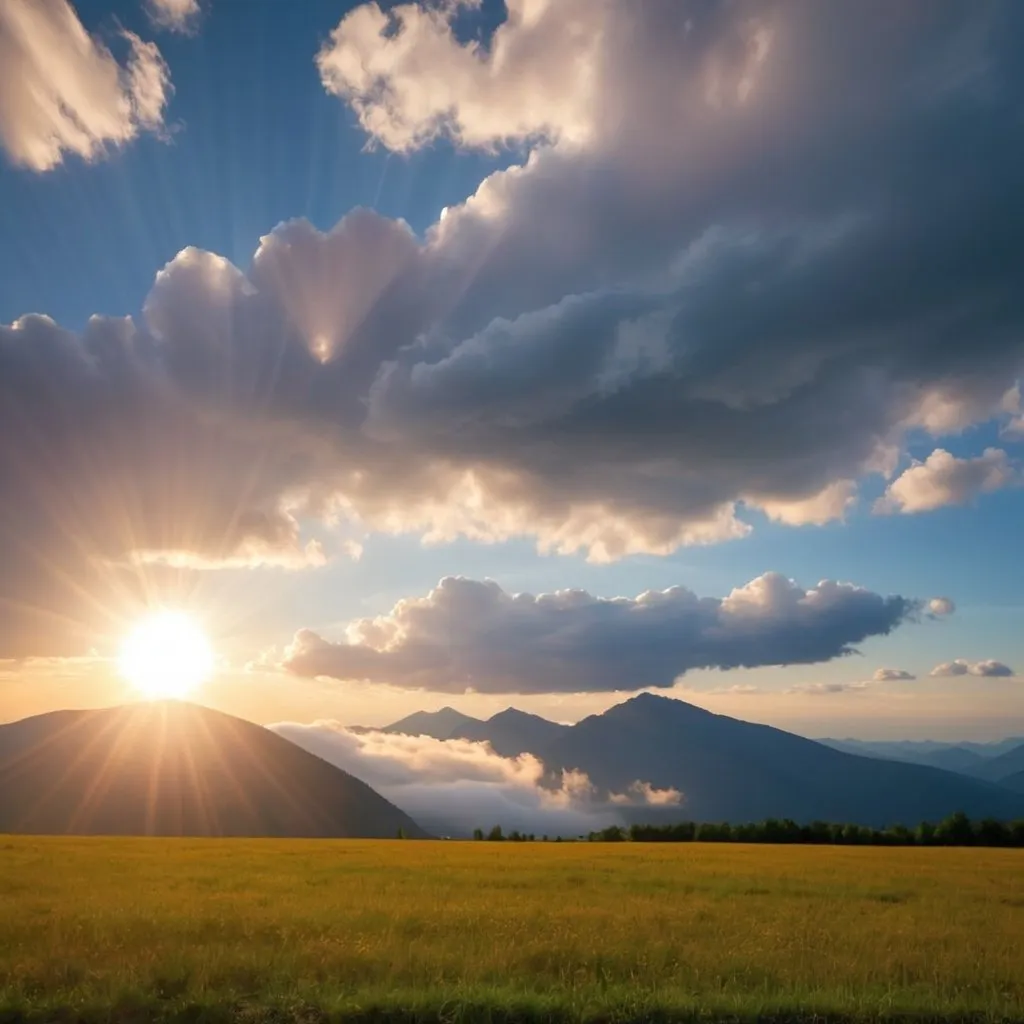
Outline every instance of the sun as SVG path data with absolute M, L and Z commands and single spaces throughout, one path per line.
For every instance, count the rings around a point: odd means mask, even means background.
M 214 667 L 214 656 L 208 641 L 199 626 L 185 613 L 164 609 L 138 624 L 123 643 L 118 662 L 121 674 L 149 700 L 182 699 L 188 696 L 211 675 Z

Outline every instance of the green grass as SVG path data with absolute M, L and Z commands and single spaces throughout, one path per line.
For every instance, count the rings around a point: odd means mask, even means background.
M 1011 850 L 752 846 L 703 844 L 526 844 L 0 838 L 0 1021 L 263 1021 L 390 1020 L 607 1022 L 673 1018 L 874 1020 L 910 1017 L 932 1020 L 1024 1020 L 1024 852 Z

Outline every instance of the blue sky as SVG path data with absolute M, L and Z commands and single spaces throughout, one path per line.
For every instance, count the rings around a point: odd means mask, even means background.
M 923 413 L 907 427 L 895 429 L 897 464 L 888 480 L 837 447 L 834 476 L 827 450 L 788 460 L 782 474 L 798 475 L 813 464 L 817 482 L 795 485 L 777 500 L 798 503 L 829 481 L 855 480 L 856 499 L 823 523 L 808 523 L 809 513 L 787 512 L 799 525 L 775 523 L 753 501 L 739 506 L 739 520 L 752 526 L 749 535 L 707 544 L 637 542 L 652 549 L 597 563 L 582 541 L 566 553 L 540 553 L 531 522 L 496 542 L 464 537 L 431 543 L 423 525 L 408 524 L 396 535 L 367 513 L 357 524 L 319 515 L 310 504 L 295 511 L 301 539 L 320 538 L 329 550 L 327 565 L 296 569 L 222 565 L 187 574 L 187 592 L 223 660 L 218 678 L 207 684 L 206 700 L 260 719 L 333 717 L 379 723 L 421 706 L 436 707 L 447 702 L 479 713 L 512 703 L 562 718 L 598 710 L 622 697 L 607 689 L 589 694 L 559 687 L 527 694 L 503 691 L 498 683 L 466 696 L 396 685 L 380 675 L 369 681 L 304 678 L 277 665 L 296 632 L 310 630 L 320 641 L 338 642 L 351 619 L 386 614 L 403 598 L 425 596 L 443 576 L 495 579 L 509 593 L 581 588 L 603 598 L 683 585 L 702 597 L 720 598 L 769 571 L 794 579 L 803 589 L 824 579 L 848 581 L 877 594 L 925 600 L 942 595 L 955 601 L 956 613 L 922 621 L 895 623 L 888 635 L 870 635 L 851 643 L 863 656 L 825 658 L 811 665 L 692 671 L 681 677 L 679 695 L 734 715 L 786 725 L 812 734 L 996 737 L 1024 729 L 1024 683 L 1020 676 L 928 678 L 932 666 L 960 658 L 973 663 L 990 658 L 1024 673 L 1024 581 L 1018 568 L 1024 490 L 1019 488 L 1020 436 L 1006 431 L 1013 413 L 997 396 L 1013 391 L 1021 363 L 1022 323 L 1013 301 L 983 303 L 978 297 L 994 294 L 1021 254 L 1013 248 L 996 271 L 960 271 L 950 263 L 950 275 L 972 280 L 948 322 L 905 309 L 888 322 L 882 307 L 875 318 L 850 327 L 859 340 L 871 336 L 854 366 L 875 369 L 877 331 L 893 352 L 907 345 L 897 368 L 886 363 L 886 386 L 912 379 L 923 394 L 934 387 L 968 409 L 954 427 L 930 428 Z M 529 81 L 547 82 L 544 62 L 557 61 L 557 31 L 521 43 L 521 61 L 533 77 L 500 85 L 509 124 L 516 125 L 515 89 L 537 123 L 517 134 L 505 124 L 486 145 L 478 142 L 490 129 L 485 113 L 474 107 L 471 86 L 452 125 L 428 138 L 397 139 L 408 129 L 410 110 L 384 112 L 392 119 L 374 139 L 380 97 L 364 94 L 360 101 L 333 94 L 314 58 L 358 4 L 334 2 L 289 3 L 206 0 L 189 33 L 157 31 L 141 2 L 78 2 L 74 9 L 83 26 L 115 59 L 125 60 L 123 29 L 157 43 L 173 87 L 168 89 L 158 130 L 142 130 L 89 160 L 66 151 L 46 170 L 18 164 L 10 129 L 0 159 L 0 324 L 30 313 L 46 314 L 71 332 L 84 332 L 90 315 L 131 316 L 139 324 L 156 274 L 188 246 L 218 254 L 246 273 L 259 244 L 279 223 L 303 217 L 323 233 L 356 206 L 376 211 L 387 223 L 401 219 L 423 245 L 445 208 L 458 209 L 490 177 L 505 168 L 523 167 L 532 152 L 538 167 L 527 166 L 527 174 L 561 173 L 564 162 L 592 160 L 595 178 L 580 178 L 580 190 L 598 193 L 600 175 L 633 146 L 652 166 L 682 162 L 678 197 L 658 178 L 667 208 L 664 224 L 677 217 L 671 244 L 661 239 L 658 216 L 626 204 L 621 214 L 613 201 L 586 206 L 583 202 L 559 230 L 570 232 L 574 223 L 594 247 L 632 246 L 640 253 L 664 249 L 660 267 L 644 265 L 651 281 L 714 230 L 754 232 L 759 245 L 773 233 L 802 230 L 818 223 L 852 236 L 858 245 L 855 227 L 834 226 L 851 209 L 874 226 L 880 217 L 896 225 L 886 251 L 899 253 L 904 210 L 886 205 L 918 170 L 896 143 L 890 159 L 885 149 L 897 129 L 886 122 L 884 87 L 903 97 L 904 78 L 911 79 L 898 62 L 904 58 L 920 73 L 949 40 L 967 38 L 966 27 L 945 23 L 908 36 L 903 55 L 884 67 L 879 96 L 864 99 L 866 113 L 849 113 L 869 140 L 874 130 L 880 141 L 877 156 L 865 167 L 862 186 L 829 204 L 827 166 L 817 179 L 805 160 L 799 171 L 811 177 L 800 202 L 783 193 L 763 196 L 748 167 L 736 170 L 728 203 L 691 166 L 700 162 L 684 148 L 661 154 L 657 140 L 675 128 L 648 129 L 644 112 L 663 103 L 669 77 L 640 84 L 631 99 L 643 124 L 612 137 L 612 112 L 580 142 L 572 136 L 578 111 L 562 123 L 535 112 Z M 448 321 L 409 335 L 405 346 L 448 344 L 472 333 L 489 344 L 488 325 L 538 311 L 563 310 L 558 301 L 599 291 L 640 287 L 630 265 L 579 256 L 579 271 L 565 269 L 566 283 L 549 298 L 531 276 L 536 259 L 525 242 L 502 265 L 502 286 L 471 295 Z M 97 632 L 94 644 L 79 636 L 80 650 L 13 650 L 0 689 L 0 720 L 63 703 L 104 703 L 125 691 L 112 662 L 117 637 Z M 989 487 L 971 480 L 956 483 L 943 506 L 914 514 L 872 514 L 872 505 L 903 470 L 941 448 L 959 460 L 980 459 L 989 448 L 1006 454 L 1006 475 Z M 739 69 L 722 63 L 715 80 L 736 73 L 738 103 L 774 102 L 768 74 L 789 27 L 784 23 L 740 29 L 749 44 L 748 63 Z M 517 380 L 512 364 L 474 387 L 484 411 L 466 405 L 466 419 L 444 437 L 445 453 L 469 446 L 479 458 L 493 458 L 488 446 L 508 426 L 501 418 L 471 437 L 487 408 L 505 409 L 502 380 Z M 944 185 L 952 195 L 978 193 L 978 217 L 966 200 L 963 229 L 932 243 L 951 252 L 986 248 L 984 195 L 994 192 L 968 162 L 951 167 Z M 412 390 L 385 412 L 387 428 L 426 437 L 450 410 L 468 402 L 452 381 L 443 408 L 415 404 Z M 462 12 L 450 26 L 448 45 L 457 48 L 476 36 L 494 51 L 505 12 L 503 3 Z M 610 461 L 600 482 L 625 516 L 689 515 L 687 496 L 640 509 L 629 489 L 644 483 L 614 483 L 618 471 Z M 664 479 L 660 494 L 692 491 L 684 453 L 701 431 L 665 443 L 665 455 L 680 466 Z M 912 682 L 830 693 L 813 693 L 814 685 L 865 682 L 877 668 L 897 666 L 919 677 Z M 542 442 L 535 437 L 502 467 L 535 458 L 542 467 L 564 437 L 579 437 L 588 420 Z M 949 49 L 993 72 L 993 91 L 1013 89 L 1020 79 L 1000 64 L 1003 54 Z M 787 352 L 791 334 L 747 332 L 741 343 L 769 354 L 755 373 L 762 379 L 780 363 L 771 356 L 772 344 Z M 826 319 L 810 317 L 822 334 L 807 343 L 823 347 L 849 344 L 826 310 L 843 308 L 843 298 L 822 300 Z M 791 303 L 814 303 L 833 278 L 779 281 Z M 579 497 L 558 490 L 560 470 L 547 480 L 537 508 L 557 507 L 567 520 Z M 933 90 L 922 124 L 953 110 L 960 99 L 953 95 L 962 79 Z M 720 449 L 719 463 L 701 462 L 709 479 L 718 477 L 718 465 L 744 463 L 745 444 Z M 909 241 L 892 273 L 916 290 L 913 268 L 920 264 Z M 707 76 L 699 81 L 680 73 L 679 89 L 703 89 L 709 109 L 720 110 Z M 891 283 L 865 271 L 862 304 L 870 305 Z M 1009 179 L 1021 154 L 1018 124 L 1005 144 L 1005 170 Z M 949 112 L 949 126 L 926 137 L 921 148 L 943 144 L 943 130 L 955 147 L 959 121 Z M 693 66 L 716 69 L 717 23 L 707 25 L 706 59 Z M 397 60 L 385 70 L 397 96 L 412 72 Z M 507 399 L 514 423 L 533 422 L 522 397 Z M 763 279 L 771 289 L 784 257 L 769 251 Z M 600 65 L 609 76 L 637 55 L 618 51 Z M 875 45 L 893 28 L 882 23 L 865 29 L 865 46 Z M 423 93 L 460 84 L 446 82 L 443 68 L 423 83 Z M 928 332 L 953 338 L 933 355 L 924 352 Z M 652 16 L 682 19 L 681 9 L 651 3 Z M 910 363 L 941 358 L 947 362 L 916 377 Z M 1002 116 L 997 102 L 978 120 L 980 133 Z M 338 547 L 345 539 L 358 540 L 363 552 L 357 561 Z M 709 295 L 719 286 L 716 263 L 699 287 Z M 858 276 L 857 263 L 836 259 L 836 274 Z M 786 114 L 786 131 L 798 117 L 810 122 L 829 111 Z M 771 472 L 768 456 L 747 471 L 760 480 Z M 685 334 L 676 352 L 701 348 L 695 334 Z M 601 241 L 604 218 L 621 217 L 609 239 Z M 622 692 L 663 681 L 622 679 Z M 162 600 L 160 573 L 154 569 L 150 595 Z M 60 489 L 60 469 L 36 470 Z M 526 233 L 527 213 L 513 211 L 516 231 Z M 355 52 L 362 44 L 352 29 L 342 42 Z M 820 148 L 843 146 L 824 129 Z M 740 344 L 727 330 L 714 345 Z M 859 411 L 853 407 L 834 410 L 854 422 Z M 407 410 L 423 410 L 423 419 L 409 423 Z M 561 84 L 549 102 L 555 107 L 566 91 Z M 708 692 L 755 686 L 760 692 Z M 642 89 L 659 90 L 648 107 Z M 649 58 L 672 67 L 664 51 Z M 529 353 L 532 342 L 520 340 L 516 351 Z M 608 434 L 595 444 L 614 450 Z M 813 435 L 821 421 L 808 421 L 806 431 Z M 242 667 L 263 657 L 256 672 Z M 727 500 L 752 492 L 722 492 Z M 821 26 L 810 25 L 802 46 Z M 782 156 L 776 173 L 789 173 Z M 713 312 L 714 323 L 722 324 L 723 311 Z M 763 118 L 778 116 L 768 105 Z

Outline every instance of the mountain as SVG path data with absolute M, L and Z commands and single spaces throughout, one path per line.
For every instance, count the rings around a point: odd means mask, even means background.
M 570 727 L 552 722 L 540 716 L 523 712 L 511 707 L 484 721 L 471 720 L 453 733 L 451 738 L 460 738 L 480 742 L 489 742 L 497 753 L 505 757 L 515 757 L 525 753 L 535 753 L 543 749 L 566 733 Z
M 409 817 L 359 780 L 262 727 L 213 710 L 185 703 L 159 702 L 92 711 L 58 712 L 0 726 L 0 832 L 91 834 L 348 837 L 394 837 L 401 828 L 409 838 L 426 835 Z
M 974 817 L 1024 818 L 1024 797 L 992 784 L 932 767 L 853 755 L 775 728 L 740 721 L 664 697 L 643 694 L 600 714 L 582 720 L 539 752 L 547 770 L 580 769 L 601 789 L 621 791 L 638 779 L 659 788 L 681 789 L 685 801 L 672 815 L 696 820 L 744 822 L 771 817 L 788 817 L 801 822 L 817 819 L 879 826 L 940 819 L 959 809 Z
M 461 729 L 484 724 L 481 720 L 466 715 L 447 706 L 435 712 L 416 712 L 396 722 L 382 728 L 382 732 L 416 736 L 421 735 L 429 736 L 441 740 L 446 740 L 454 737 Z
M 1011 790 L 1018 793 L 1024 794 L 1024 771 L 1021 771 L 1000 780 L 1000 786 Z
M 978 777 L 1003 784 L 1006 780 L 1024 772 L 1024 742 L 1000 755 L 985 762 L 976 773 Z
M 972 775 L 987 761 L 991 760 L 1024 743 L 1022 737 L 1011 737 L 1002 740 L 985 743 L 965 741 L 953 743 L 926 740 L 922 741 L 899 740 L 895 741 L 868 741 L 849 738 L 842 739 L 822 738 L 816 742 L 850 753 L 922 764 L 927 764 Z
M 922 756 L 920 763 L 962 774 L 985 778 L 983 771 L 989 760 L 984 756 L 964 747 L 955 746 L 938 750 Z

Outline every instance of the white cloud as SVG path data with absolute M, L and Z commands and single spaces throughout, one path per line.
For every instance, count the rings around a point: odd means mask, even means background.
M 0 141 L 12 162 L 36 171 L 50 170 L 69 153 L 90 161 L 103 155 L 109 146 L 125 144 L 144 130 L 159 131 L 163 122 L 163 111 L 171 91 L 169 72 L 156 46 L 125 30 L 119 39 L 128 49 L 127 59 L 120 64 L 103 43 L 88 34 L 68 0 L 5 0 L 0 6 Z
M 929 511 L 949 505 L 963 505 L 980 495 L 1021 484 L 1020 472 L 1002 449 L 988 448 L 980 456 L 973 458 L 957 458 L 944 449 L 936 449 L 922 462 L 916 462 L 889 485 L 884 495 L 875 505 L 875 512 L 897 512 L 908 514 Z
M 944 617 L 953 614 L 956 608 L 955 604 L 949 597 L 935 597 L 928 601 L 927 609 L 928 613 L 935 617 Z
M 584 773 L 567 770 L 554 779 L 535 756 L 525 754 L 515 758 L 501 758 L 487 744 L 460 740 L 441 741 L 427 736 L 410 736 L 373 731 L 352 731 L 334 721 L 319 721 L 309 724 L 286 722 L 268 726 L 274 731 L 371 785 L 428 829 L 462 835 L 500 823 L 507 832 L 514 828 L 527 832 L 572 835 L 623 822 L 622 811 L 627 808 L 660 808 L 678 806 L 684 797 L 675 789 L 659 790 L 639 780 L 622 793 L 598 793 Z
M 828 683 L 820 682 L 805 684 L 798 684 L 788 688 L 785 692 L 789 694 L 802 694 L 816 696 L 824 696 L 850 692 L 861 692 L 869 688 L 868 681 L 855 681 L 853 682 L 834 682 Z
M 912 680 L 916 678 L 914 674 L 902 669 L 883 667 L 875 670 L 872 676 L 872 681 L 877 682 L 901 681 Z
M 726 687 L 721 687 L 698 691 L 697 692 L 709 695 L 724 696 L 728 695 L 735 696 L 742 696 L 767 693 L 764 689 L 756 685 L 750 684 L 734 684 Z
M 424 145 L 440 135 L 449 135 L 462 145 L 479 147 L 539 137 L 581 144 L 591 137 L 598 109 L 599 67 L 602 39 L 610 21 L 606 0 L 507 0 L 507 18 L 486 48 L 457 43 L 449 25 L 458 5 L 428 7 L 412 3 L 390 6 L 386 12 L 376 3 L 361 4 L 346 14 L 316 57 L 324 88 L 348 102 L 358 114 L 365 130 L 392 150 L 404 151 Z
M 147 13 L 155 27 L 181 33 L 187 33 L 193 30 L 201 12 L 199 0 L 144 0 L 145 8 Z
M 390 614 L 349 623 L 345 642 L 333 643 L 306 629 L 299 632 L 285 654 L 284 667 L 298 675 L 382 682 L 401 687 L 446 692 L 528 693 L 553 691 L 580 692 L 672 686 L 676 678 L 690 669 L 814 663 L 851 653 L 853 645 L 873 635 L 884 635 L 921 610 L 918 602 L 902 597 L 884 597 L 850 584 L 824 581 L 807 591 L 779 574 L 768 573 L 733 591 L 724 599 L 702 598 L 683 587 L 646 592 L 635 598 L 600 598 L 578 589 L 538 595 L 506 593 L 495 582 L 448 577 L 426 596 L 399 600 Z
M 970 662 L 964 659 L 953 659 L 955 660 L 937 665 L 931 670 L 930 675 L 934 677 L 952 677 L 969 675 L 981 677 L 1011 677 L 1015 674 L 1009 666 L 996 660 L 988 659 L 975 662 Z

